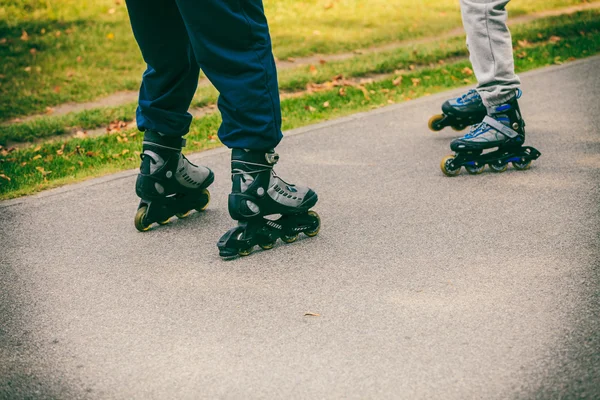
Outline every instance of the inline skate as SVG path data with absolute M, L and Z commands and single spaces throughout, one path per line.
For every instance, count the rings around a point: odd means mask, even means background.
M 448 176 L 455 176 L 459 174 L 463 165 L 469 174 L 481 174 L 487 164 L 493 172 L 505 172 L 510 162 L 516 170 L 527 170 L 531 165 L 532 161 L 537 159 L 541 154 L 538 150 L 532 147 L 523 146 L 525 139 L 525 123 L 522 117 L 518 103 L 519 93 L 505 104 L 489 108 L 489 113 L 480 124 L 474 125 L 468 134 L 451 142 L 451 148 L 456 154 L 445 157 L 441 162 L 440 166 L 443 173 Z M 497 147 L 497 150 L 485 153 L 483 151 Z
M 253 151 L 233 148 L 231 165 L 232 171 L 232 192 L 229 196 L 228 207 L 231 217 L 239 222 L 239 225 L 231 229 L 222 236 L 217 244 L 220 256 L 227 259 L 251 254 L 255 244 L 266 250 L 271 249 L 280 237 L 284 243 L 293 243 L 301 232 L 310 237 L 316 236 L 320 229 L 320 219 L 317 213 L 309 210 L 317 203 L 318 195 L 309 188 L 286 183 L 274 173 L 273 168 L 280 156 L 272 150 L 266 151 Z M 266 217 L 280 215 L 278 219 Z
M 207 188 L 214 182 L 214 173 L 206 167 L 193 165 L 180 151 L 185 145 L 185 139 L 178 137 L 169 137 L 153 131 L 145 131 L 141 159 L 140 171 L 136 183 L 136 193 L 141 199 L 134 221 L 135 227 L 142 232 L 149 230 L 154 221 L 162 225 L 167 224 L 172 216 L 176 216 L 181 219 L 190 215 L 192 210 L 203 211 L 208 205 L 211 196 Z
M 467 127 L 481 122 L 486 115 L 487 111 L 477 90 L 470 90 L 469 92 L 455 99 L 447 100 L 442 106 L 442 114 L 438 114 L 431 117 L 428 123 L 429 129 L 433 131 L 440 131 L 450 125 L 454 130 L 459 131 L 463 130 Z

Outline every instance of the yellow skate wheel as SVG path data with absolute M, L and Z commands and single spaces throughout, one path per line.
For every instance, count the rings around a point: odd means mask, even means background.
M 512 162 L 513 167 L 516 169 L 521 171 L 528 170 L 531 166 L 532 161 L 530 159 L 529 161 L 517 162 Z
M 281 238 L 282 241 L 289 244 L 294 242 L 298 239 L 298 235 L 297 234 L 295 235 L 283 235 Z
M 484 164 L 480 165 L 465 165 L 465 168 L 469 174 L 476 175 L 481 174 L 484 170 L 486 165 Z
M 190 210 L 184 213 L 177 213 L 176 216 L 180 219 L 184 219 L 188 217 L 192 214 L 192 210 Z
M 245 249 L 239 250 L 238 253 L 239 256 L 244 257 L 248 256 L 253 252 L 253 248 L 251 247 L 247 249 Z
M 452 155 L 448 155 L 441 160 L 440 167 L 443 173 L 447 176 L 452 177 L 456 176 L 460 174 L 460 167 L 456 168 L 457 167 L 452 167 L 451 163 L 455 158 L 456 157 Z
M 161 225 L 166 225 L 170 222 L 170 218 L 167 219 L 163 221 L 159 221 L 158 224 Z
M 308 215 L 313 217 L 316 218 L 317 222 L 318 222 L 316 227 L 314 230 L 310 231 L 305 231 L 304 234 L 309 237 L 313 237 L 316 236 L 319 232 L 320 231 L 321 223 L 319 215 L 315 212 L 314 211 L 310 211 L 309 210 Z
M 508 164 L 506 163 L 490 163 L 489 166 L 492 171 L 497 173 L 501 173 L 505 172 L 508 168 Z
M 440 131 L 444 128 L 442 127 L 441 127 L 437 124 L 444 119 L 444 115 L 442 114 L 438 114 L 431 117 L 428 122 L 428 126 L 430 130 L 435 132 Z
M 274 246 L 276 242 L 274 241 L 269 243 L 259 244 L 259 246 L 264 250 L 271 250 Z
M 210 202 L 210 192 L 206 189 L 205 189 L 201 192 L 207 197 L 207 201 L 206 203 L 203 207 L 195 209 L 199 212 L 205 211 L 207 208 Z
M 137 210 L 134 220 L 134 224 L 137 230 L 141 232 L 145 232 L 149 230 L 151 225 L 150 224 L 146 225 L 144 224 L 144 220 L 146 216 L 147 210 L 147 206 L 142 207 Z

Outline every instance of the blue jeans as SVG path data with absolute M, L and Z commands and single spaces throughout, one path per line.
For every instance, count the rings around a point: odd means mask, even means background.
M 281 112 L 276 69 L 268 26 L 261 0 L 126 0 L 134 35 L 147 65 L 141 84 L 137 114 L 138 127 L 142 130 L 154 130 L 166 135 L 182 136 L 188 133 L 192 117 L 187 111 L 197 87 L 200 68 L 220 93 L 218 104 L 223 120 L 218 133 L 220 139 L 227 147 L 260 150 L 274 148 L 282 138 L 281 127 Z

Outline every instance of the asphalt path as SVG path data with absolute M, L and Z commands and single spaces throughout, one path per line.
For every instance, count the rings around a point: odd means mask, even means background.
M 164 399 L 169 398 L 378 398 L 435 399 L 600 398 L 600 57 L 524 74 L 521 105 L 528 125 L 528 143 L 543 153 L 530 170 L 445 178 L 438 166 L 455 132 L 429 133 L 425 123 L 445 99 L 461 92 L 449 92 L 290 132 L 278 149 L 281 159 L 276 171 L 290 182 L 309 183 L 319 194 L 318 210 L 323 226 L 320 235 L 225 263 L 219 257 L 215 242 L 232 224 L 225 204 L 230 187 L 228 151 L 220 149 L 195 155 L 192 159 L 212 167 L 217 179 L 211 190 L 213 200 L 206 212 L 140 234 L 132 224 L 138 201 L 134 192 L 135 170 L 0 204 L 0 398 Z

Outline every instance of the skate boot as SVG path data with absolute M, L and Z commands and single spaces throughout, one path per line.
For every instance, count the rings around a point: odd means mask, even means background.
M 443 114 L 433 115 L 429 121 L 428 125 L 431 131 L 439 131 L 448 126 L 457 131 L 463 130 L 467 127 L 481 122 L 486 115 L 487 111 L 477 90 L 471 90 L 458 98 L 446 101 L 442 106 Z
M 448 176 L 455 176 L 459 174 L 462 166 L 471 174 L 480 174 L 488 164 L 493 172 L 504 172 L 508 167 L 508 163 L 512 163 L 513 167 L 518 170 L 525 170 L 529 168 L 532 161 L 537 159 L 542 154 L 533 147 L 524 147 L 525 137 L 525 123 L 522 117 L 518 103 L 519 93 L 505 104 L 490 108 L 489 113 L 480 124 L 474 125 L 469 133 L 463 137 L 452 141 L 450 148 L 457 153 L 446 157 L 441 162 L 442 172 Z M 497 150 L 485 153 L 483 151 L 497 147 Z
M 194 165 L 180 152 L 185 143 L 185 139 L 177 137 L 169 137 L 153 131 L 145 131 L 141 159 L 140 171 L 136 183 L 136 193 L 141 198 L 134 222 L 136 228 L 140 231 L 147 231 L 154 222 L 164 225 L 175 215 L 180 219 L 189 216 L 192 210 L 203 211 L 208 205 L 210 198 L 210 194 L 207 189 L 214 180 L 213 172 L 208 168 Z
M 232 149 L 232 192 L 229 196 L 228 208 L 231 217 L 239 222 L 238 226 L 230 230 L 222 236 L 217 244 L 221 257 L 226 258 L 249 255 L 256 244 L 265 250 L 271 249 L 279 237 L 286 243 L 295 242 L 301 232 L 312 238 L 318 234 L 320 227 L 320 219 L 317 213 L 309 210 L 318 202 L 317 194 L 309 188 L 288 184 L 274 173 L 273 168 L 279 157 L 274 151 L 252 151 L 240 149 Z M 266 217 L 279 215 L 278 219 Z

